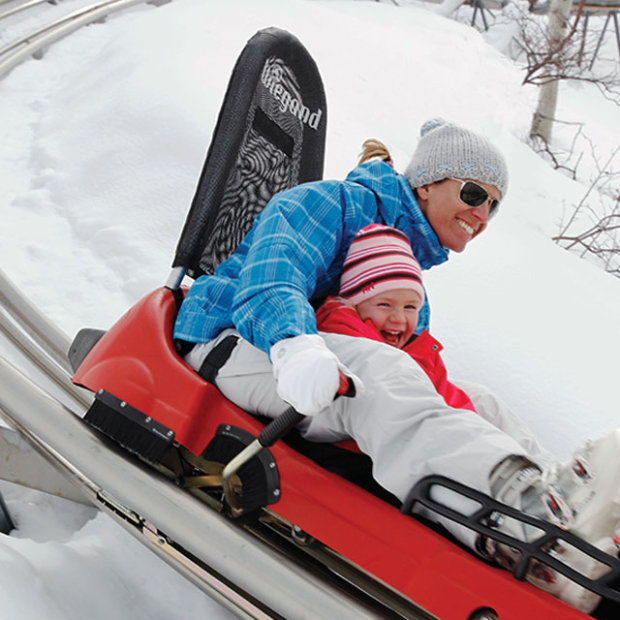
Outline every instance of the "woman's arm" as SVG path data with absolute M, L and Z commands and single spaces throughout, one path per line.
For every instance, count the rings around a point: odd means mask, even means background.
M 268 352 L 271 346 L 284 338 L 305 334 L 316 334 L 315 312 L 309 302 L 320 284 L 324 286 L 330 284 L 330 267 L 340 251 L 344 224 L 340 182 L 322 182 L 302 185 L 277 195 L 271 200 L 257 219 L 254 227 L 244 242 L 248 246 L 232 308 L 232 321 L 242 336 L 259 348 Z

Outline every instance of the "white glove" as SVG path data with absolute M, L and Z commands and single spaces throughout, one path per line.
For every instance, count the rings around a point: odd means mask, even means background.
M 320 412 L 334 400 L 340 384 L 340 371 L 352 379 L 358 394 L 364 389 L 360 379 L 350 372 L 327 347 L 322 337 L 317 334 L 305 334 L 277 341 L 270 349 L 270 356 L 277 385 L 278 396 L 291 405 L 300 413 L 311 416 Z

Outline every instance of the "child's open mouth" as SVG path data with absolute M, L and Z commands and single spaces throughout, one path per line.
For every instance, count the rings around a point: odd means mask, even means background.
M 399 347 L 402 335 L 402 332 L 382 330 L 381 334 L 384 340 L 389 344 L 393 346 Z

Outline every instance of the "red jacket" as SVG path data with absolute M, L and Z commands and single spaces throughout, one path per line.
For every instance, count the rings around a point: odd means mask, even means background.
M 403 348 L 422 368 L 430 378 L 437 391 L 449 406 L 476 411 L 467 394 L 448 380 L 447 371 L 440 355 L 443 346 L 430 335 L 429 331 L 425 330 Z M 318 330 L 328 332 L 367 338 L 381 342 L 385 342 L 370 320 L 364 322 L 355 309 L 343 303 L 336 298 L 328 298 L 316 313 Z

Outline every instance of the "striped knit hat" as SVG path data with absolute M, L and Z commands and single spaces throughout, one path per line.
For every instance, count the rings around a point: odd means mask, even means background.
M 397 289 L 410 289 L 419 294 L 422 301 L 424 301 L 424 289 L 422 283 L 421 269 L 413 254 L 408 238 L 404 233 L 394 228 L 379 224 L 371 224 L 358 232 L 351 244 L 344 262 L 339 294 L 353 303 L 357 304 L 382 292 Z

